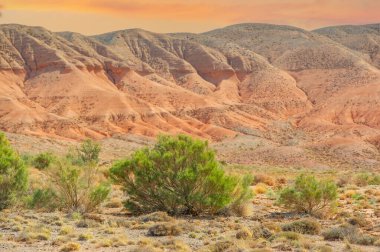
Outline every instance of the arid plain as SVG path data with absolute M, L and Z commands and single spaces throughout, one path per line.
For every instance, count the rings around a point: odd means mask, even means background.
M 169 216 L 162 212 L 137 216 L 125 210 L 122 201 L 126 198 L 120 186 L 114 185 L 109 196 L 95 212 L 78 214 L 15 206 L 0 213 L 0 251 L 307 251 L 380 251 L 380 24 L 328 27 L 311 31 L 289 26 L 247 23 L 234 25 L 200 34 L 184 33 L 160 34 L 138 29 L 117 31 L 94 36 L 68 32 L 55 33 L 44 28 L 18 25 L 0 25 L 0 130 L 5 132 L 10 143 L 29 167 L 30 191 L 40 187 L 47 176 L 32 160 L 40 154 L 48 152 L 59 158 L 89 137 L 101 145 L 98 167 L 101 181 L 109 178 L 108 170 L 116 160 L 128 157 L 138 149 L 155 144 L 155 137 L 161 134 L 186 134 L 198 139 L 207 140 L 227 173 L 254 176 L 250 188 L 255 196 L 240 211 L 209 216 Z M 322 215 L 295 213 L 279 202 L 281 191 L 294 183 L 298 174 L 312 174 L 319 179 L 331 179 L 337 186 L 337 197 L 334 207 Z M 153 228 L 160 224 L 162 229 L 156 235 Z

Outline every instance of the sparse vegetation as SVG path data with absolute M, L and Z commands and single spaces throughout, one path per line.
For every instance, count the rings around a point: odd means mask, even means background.
M 286 188 L 281 192 L 279 200 L 280 203 L 290 209 L 302 213 L 317 214 L 326 209 L 327 208 L 331 208 L 335 202 L 337 198 L 337 188 L 334 182 L 330 181 L 318 181 L 314 176 L 304 175 L 302 174 L 296 178 L 294 185 Z
M 57 194 L 62 208 L 71 211 L 78 211 L 84 213 L 94 211 L 108 196 L 110 192 L 110 186 L 106 183 L 99 182 L 97 175 L 97 167 L 89 164 L 82 166 L 75 166 L 64 160 L 58 160 L 49 171 L 48 175 L 51 180 L 53 189 Z
M 76 251 L 80 250 L 81 247 L 79 243 L 72 242 L 65 244 L 60 250 L 60 252 L 67 252 Z
M 241 239 L 245 240 L 251 238 L 252 236 L 252 232 L 246 227 L 244 227 L 236 233 L 236 237 L 237 239 Z
M 40 169 L 45 169 L 49 167 L 51 165 L 55 158 L 53 154 L 49 152 L 44 152 L 39 154 L 35 157 L 34 158 L 32 163 L 35 168 Z
M 149 228 L 148 233 L 148 235 L 153 236 L 176 236 L 180 234 L 181 233 L 181 229 L 177 224 L 173 223 L 161 223 L 163 224 L 158 224 L 153 226 Z
M 51 245 L 58 251 L 73 251 L 80 250 L 97 251 L 119 249 L 125 251 L 278 251 L 334 251 L 338 248 L 343 248 L 348 251 L 366 251 L 360 246 L 373 246 L 368 250 L 380 245 L 376 232 L 376 225 L 379 217 L 377 205 L 380 194 L 379 186 L 368 182 L 361 184 L 343 183 L 339 189 L 339 200 L 335 201 L 334 193 L 330 191 L 334 186 L 329 187 L 323 178 L 331 178 L 337 180 L 337 175 L 331 175 L 330 171 L 318 173 L 321 179 L 303 175 L 296 177 L 300 172 L 298 168 L 290 174 L 276 167 L 254 167 L 254 174 L 259 174 L 254 182 L 249 176 L 240 176 L 244 174 L 252 174 L 252 167 L 244 166 L 229 166 L 221 168 L 218 163 L 208 151 L 212 153 L 205 142 L 188 139 L 180 139 L 174 137 L 166 139 L 164 144 L 155 146 L 137 159 L 131 158 L 122 162 L 134 162 L 135 168 L 119 170 L 130 172 L 128 179 L 134 186 L 137 179 L 136 171 L 142 172 L 138 176 L 151 176 L 151 180 L 138 178 L 146 184 L 140 184 L 136 189 L 144 189 L 151 197 L 158 196 L 171 210 L 173 206 L 176 211 L 140 211 L 132 212 L 121 209 L 125 184 L 114 185 L 109 200 L 110 184 L 104 184 L 107 175 L 115 176 L 94 161 L 78 162 L 58 157 L 45 169 L 29 169 L 31 185 L 25 197 L 20 197 L 20 202 L 26 200 L 26 204 L 18 204 L 16 212 L 12 209 L 5 209 L 0 216 L 1 242 L 6 245 L 21 243 L 27 248 L 44 249 Z M 217 180 L 219 176 L 214 176 L 213 168 L 222 174 L 222 182 L 226 178 L 233 182 L 227 188 L 229 203 L 215 211 L 206 204 L 205 211 L 193 212 L 186 210 L 184 202 L 194 203 L 201 209 L 198 197 L 204 194 L 189 195 L 195 200 L 187 201 L 183 199 L 185 190 L 177 194 L 169 194 L 164 189 L 176 190 L 182 186 L 208 186 L 196 192 L 206 192 L 205 197 L 210 195 L 206 189 L 227 189 L 223 185 L 208 184 L 197 180 L 204 178 L 197 173 L 213 175 L 207 178 Z M 318 215 L 322 211 L 329 209 L 337 203 L 336 214 L 323 220 L 313 219 L 309 214 Z M 305 206 L 313 205 L 312 211 L 300 210 L 294 205 L 284 205 L 284 192 L 289 191 L 291 202 Z M 353 183 L 360 174 L 351 174 Z M 207 216 L 197 217 L 182 214 L 203 215 Z M 256 192 L 256 196 L 251 202 L 252 192 Z M 322 234 L 319 222 L 323 224 L 324 229 Z M 89 209 L 100 209 L 96 213 Z M 297 211 L 289 213 L 286 209 Z M 37 183 L 43 177 L 43 183 Z M 136 233 L 142 238 L 136 239 Z M 326 240 L 324 246 L 321 237 Z M 175 183 L 180 178 L 181 184 Z M 232 177 L 226 174 L 237 174 Z M 128 200 L 131 195 L 125 194 Z M 178 203 L 183 204 L 176 209 Z M 268 174 L 263 175 L 268 168 Z M 21 209 L 26 205 L 28 209 Z M 30 166 L 34 164 L 28 161 Z
M 380 185 L 380 176 L 379 174 L 371 173 L 361 173 L 357 175 L 356 176 L 354 180 L 354 181 L 357 186 L 375 185 Z
M 60 203 L 57 194 L 51 188 L 48 188 L 44 189 L 36 189 L 30 197 L 27 202 L 27 203 L 30 208 L 39 209 L 44 209 L 48 211 L 51 211 L 58 208 Z
M 321 228 L 319 223 L 317 221 L 310 219 L 302 219 L 304 220 L 300 220 L 285 224 L 282 226 L 282 230 L 285 231 L 291 231 L 299 233 L 304 234 L 316 235 L 320 233 Z
M 269 186 L 274 186 L 276 183 L 275 179 L 267 175 L 263 174 L 256 174 L 254 177 L 253 184 L 256 184 L 254 185 L 261 183 L 265 184 Z
M 99 162 L 99 155 L 101 151 L 101 146 L 97 143 L 94 141 L 90 139 L 86 139 L 86 140 L 82 142 L 80 146 L 75 148 L 72 148 L 67 155 L 67 159 L 72 161 L 71 162 L 75 165 L 96 164 Z
M 0 211 L 14 203 L 14 200 L 18 197 L 22 196 L 27 189 L 28 185 L 28 175 L 27 170 L 23 162 L 16 152 L 12 149 L 9 143 L 4 134 L 0 132 Z
M 346 240 L 350 242 L 351 243 L 363 245 L 373 245 L 376 240 L 374 237 L 366 234 L 364 234 L 357 228 L 349 224 L 345 224 L 338 227 L 336 227 L 329 229 L 322 233 L 323 236 L 325 240 Z
M 135 213 L 139 213 L 161 211 L 165 211 L 171 214 L 190 214 L 194 215 L 203 214 L 213 214 L 233 203 L 234 201 L 249 198 L 246 194 L 247 189 L 240 190 L 244 196 L 234 194 L 238 186 L 243 186 L 247 187 L 246 183 L 239 183 L 239 178 L 226 175 L 215 158 L 215 153 L 209 148 L 207 143 L 199 140 L 194 140 L 190 137 L 182 135 L 176 137 L 164 136 L 160 136 L 155 146 L 151 149 L 143 149 L 134 153 L 131 158 L 119 162 L 114 165 L 111 170 L 111 175 L 114 181 L 122 185 L 128 197 L 125 205 L 127 209 Z

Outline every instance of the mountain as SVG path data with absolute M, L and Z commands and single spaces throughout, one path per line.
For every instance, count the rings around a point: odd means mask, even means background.
M 378 68 L 380 68 L 380 24 L 371 24 L 367 25 L 359 25 L 355 26 L 351 25 L 339 26 L 322 28 L 314 31 L 314 32 L 325 36 L 361 54 L 364 59 Z
M 161 133 L 185 133 L 218 142 L 234 145 L 246 143 L 249 147 L 236 156 L 232 152 L 225 152 L 225 158 L 244 160 L 257 153 L 262 161 L 288 158 L 290 163 L 305 162 L 313 158 L 315 162 L 324 157 L 356 165 L 380 166 L 380 112 L 379 25 L 330 27 L 309 31 L 294 27 L 264 24 L 238 24 L 200 34 L 181 33 L 175 34 L 159 34 L 139 29 L 124 30 L 93 36 L 87 36 L 70 32 L 55 33 L 40 27 L 6 24 L 0 26 L 0 129 L 8 132 L 61 139 L 82 139 L 86 137 L 101 139 L 124 134 L 141 135 L 151 137 Z M 260 147 L 250 144 L 259 141 Z

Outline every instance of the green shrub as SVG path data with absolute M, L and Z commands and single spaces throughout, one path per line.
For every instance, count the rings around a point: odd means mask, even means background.
M 96 165 L 99 161 L 99 155 L 101 150 L 101 146 L 97 143 L 90 139 L 86 139 L 86 140 L 82 142 L 80 146 L 70 150 L 66 157 L 75 165 L 83 165 L 92 163 Z
M 48 152 L 44 152 L 39 154 L 34 158 L 32 163 L 35 168 L 40 169 L 45 169 L 49 167 L 54 160 L 54 156 L 52 153 Z
M 31 197 L 28 202 L 28 206 L 31 208 L 38 209 L 45 209 L 51 211 L 57 209 L 59 206 L 58 198 L 56 192 L 49 188 L 45 189 L 38 189 L 34 191 Z
M 286 188 L 280 193 L 279 203 L 290 209 L 301 213 L 316 214 L 323 210 L 332 206 L 336 202 L 337 196 L 337 188 L 334 182 L 330 181 L 319 181 L 313 176 L 301 175 L 297 177 L 294 185 Z
M 31 166 L 33 162 L 34 156 L 28 153 L 22 153 L 20 156 L 20 157 L 25 165 L 27 166 Z
M 10 206 L 18 196 L 21 196 L 27 190 L 28 180 L 28 175 L 27 170 L 23 162 L 16 152 L 12 149 L 9 143 L 4 134 L 0 132 L 0 210 Z
M 56 193 L 62 208 L 69 211 L 75 211 L 83 213 L 94 211 L 101 203 L 105 201 L 109 194 L 111 189 L 109 183 L 102 183 L 98 182 L 98 171 L 97 166 L 91 165 L 87 165 L 80 167 L 71 164 L 65 160 L 58 160 L 51 168 L 48 173 L 53 188 Z
M 243 206 L 247 204 L 244 204 L 249 201 L 253 196 L 253 194 L 250 186 L 252 182 L 252 177 L 250 176 L 243 176 L 239 181 L 238 185 L 236 186 L 232 196 L 233 196 L 234 200 L 232 202 L 229 206 L 229 210 L 230 210 L 234 213 L 239 215 L 243 211 L 241 211 Z
M 131 158 L 116 163 L 110 170 L 110 174 L 114 181 L 122 185 L 124 190 L 128 196 L 125 206 L 134 213 L 146 213 L 160 211 L 164 211 L 170 214 L 213 214 L 237 201 L 241 202 L 248 198 L 247 181 L 243 178 L 243 183 L 236 177 L 226 175 L 215 158 L 215 153 L 209 148 L 207 143 L 199 140 L 193 140 L 190 136 L 180 135 L 175 137 L 165 136 L 160 136 L 155 146 L 151 149 L 145 148 L 134 153 Z M 240 186 L 246 188 L 236 189 Z
M 322 233 L 323 236 L 325 240 L 333 241 L 338 240 L 346 240 L 351 243 L 362 245 L 373 245 L 376 241 L 375 237 L 361 233 L 359 229 L 349 224 L 345 224 L 338 227 L 334 227 L 329 229 Z
M 317 221 L 310 219 L 302 219 L 304 220 L 299 220 L 289 223 L 283 225 L 282 228 L 283 231 L 290 231 L 299 233 L 304 234 L 316 235 L 320 233 L 320 229 L 321 229 L 320 225 Z
M 380 175 L 374 173 L 370 173 L 364 172 L 366 173 L 361 173 L 356 176 L 354 180 L 355 184 L 358 186 L 376 185 L 380 185 Z

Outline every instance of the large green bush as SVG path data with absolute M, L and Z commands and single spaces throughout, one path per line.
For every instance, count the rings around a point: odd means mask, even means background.
M 27 170 L 23 162 L 16 152 L 12 149 L 9 143 L 4 134 L 0 132 L 0 210 L 1 210 L 11 205 L 16 197 L 21 195 L 25 192 L 27 188 L 28 178 Z
M 110 170 L 111 177 L 118 183 L 122 185 L 127 195 L 126 208 L 135 213 L 143 213 L 159 211 L 163 211 L 173 214 L 213 214 L 237 201 L 242 202 L 251 196 L 246 188 L 250 184 L 245 179 L 241 180 L 237 177 L 227 176 L 215 158 L 215 153 L 208 146 L 207 142 L 199 140 L 193 140 L 190 136 L 180 135 L 175 137 L 165 136 L 160 136 L 154 147 L 150 149 L 146 148 L 136 152 L 129 158 L 116 163 Z M 240 186 L 245 188 L 236 189 Z
M 302 174 L 296 178 L 295 184 L 291 186 L 284 189 L 280 194 L 279 202 L 289 209 L 294 210 L 298 212 L 312 214 L 318 214 L 322 211 L 332 206 L 337 198 L 337 188 L 335 183 L 331 181 L 319 181 L 313 176 L 306 175 Z

